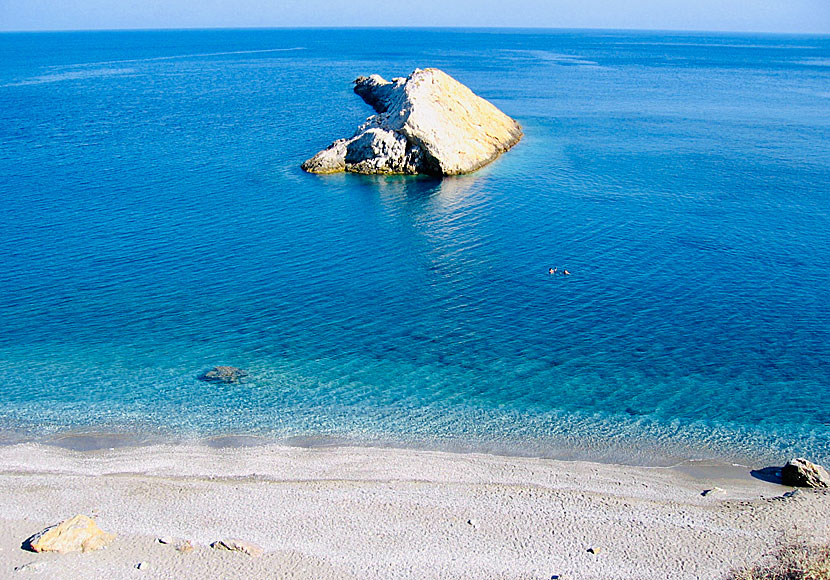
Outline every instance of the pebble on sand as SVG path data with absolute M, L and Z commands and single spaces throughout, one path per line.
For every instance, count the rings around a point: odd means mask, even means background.
M 265 550 L 262 547 L 252 542 L 235 539 L 226 539 L 213 542 L 210 546 L 215 549 L 222 550 L 241 552 L 249 555 L 255 557 L 261 556 Z
M 157 542 L 166 545 L 172 545 L 179 553 L 188 553 L 193 551 L 194 547 L 191 541 L 189 540 L 167 536 L 157 538 Z
M 46 561 L 37 561 L 35 562 L 31 562 L 15 567 L 14 570 L 16 572 L 38 572 L 43 569 L 46 565 Z

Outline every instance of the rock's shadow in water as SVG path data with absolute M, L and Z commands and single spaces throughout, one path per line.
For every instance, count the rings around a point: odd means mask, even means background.
M 781 474 L 781 468 L 779 467 L 770 466 L 759 470 L 753 470 L 749 473 L 755 478 L 765 482 L 779 484 L 783 485 Z

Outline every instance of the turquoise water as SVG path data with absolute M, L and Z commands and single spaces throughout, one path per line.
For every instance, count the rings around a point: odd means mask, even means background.
M 479 450 L 656 463 L 675 456 L 779 461 L 795 454 L 830 460 L 830 37 L 613 32 L 349 31 L 260 30 L 0 34 L 0 440 L 45 439 L 77 432 L 124 433 L 137 437 L 187 439 L 231 434 L 302 443 L 341 442 Z M 307 175 L 298 165 L 337 137 L 347 136 L 371 111 L 350 89 L 358 74 L 404 75 L 419 66 L 439 66 L 521 122 L 526 136 L 514 150 L 475 175 L 449 179 Z M 217 363 L 244 367 L 251 375 L 240 385 L 208 385 L 195 377 Z M 546 273 L 554 265 L 572 272 L 567 278 Z

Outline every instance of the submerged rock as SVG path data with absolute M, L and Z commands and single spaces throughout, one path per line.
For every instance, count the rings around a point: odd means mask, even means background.
M 830 474 L 821 466 L 813 463 L 803 458 L 793 458 L 781 469 L 781 477 L 783 485 L 788 485 L 800 487 L 821 488 L 825 488 L 830 487 Z
M 417 69 L 407 78 L 398 78 L 388 81 L 377 75 L 356 78 L 354 91 L 378 112 L 360 126 L 351 138 L 338 140 L 303 164 L 303 170 L 314 173 L 334 173 L 344 171 L 367 174 L 411 174 L 454 175 L 472 172 L 492 161 L 519 141 L 523 135 L 520 125 L 489 102 L 476 95 L 468 88 L 439 69 Z
M 235 383 L 249 374 L 245 370 L 230 366 L 217 366 L 199 376 L 199 379 L 204 381 L 211 382 Z
M 114 541 L 115 535 L 102 531 L 91 518 L 83 515 L 77 515 L 71 518 L 44 530 L 26 540 L 24 547 L 35 552 L 44 552 L 51 551 L 60 553 L 77 552 L 87 552 L 100 549 L 105 547 Z

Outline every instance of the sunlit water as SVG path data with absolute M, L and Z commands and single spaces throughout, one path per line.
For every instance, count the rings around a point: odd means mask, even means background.
M 234 434 L 301 443 L 327 442 L 419 446 L 656 463 L 678 456 L 780 461 L 794 454 L 830 461 L 830 37 L 606 32 L 334 31 L 177 31 L 0 35 L 0 440 L 41 439 L 76 432 L 122 433 L 170 440 Z M 450 179 L 307 175 L 298 164 L 334 139 L 349 135 L 371 111 L 351 90 L 350 80 L 361 74 L 404 75 L 420 65 L 440 67 L 520 121 L 526 136 L 514 150 L 475 175 Z M 239 385 L 209 385 L 195 377 L 217 363 L 244 367 L 251 375 Z M 571 277 L 547 275 L 550 266 L 567 267 Z

